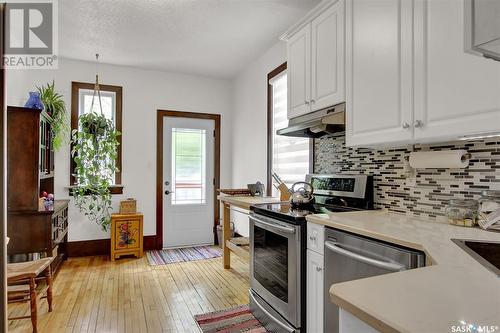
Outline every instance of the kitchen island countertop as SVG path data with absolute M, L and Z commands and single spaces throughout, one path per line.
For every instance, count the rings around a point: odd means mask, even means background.
M 452 238 L 477 240 L 500 241 L 500 234 L 475 228 L 458 227 L 439 222 L 380 211 L 343 212 L 342 213 L 309 215 L 306 220 L 311 223 L 315 223 L 423 251 L 427 257 L 427 267 L 351 281 L 332 285 L 330 289 L 331 300 L 341 307 L 381 332 L 458 332 L 467 325 L 486 326 L 491 330 L 487 333 L 500 332 L 500 278 L 494 273 L 488 270 L 453 242 Z

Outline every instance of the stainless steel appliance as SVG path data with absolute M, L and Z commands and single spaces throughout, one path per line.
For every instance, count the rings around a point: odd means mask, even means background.
M 500 1 L 494 0 L 464 0 L 465 24 L 465 42 L 466 50 L 472 53 L 483 55 L 485 57 L 500 61 Z
M 306 175 L 306 182 L 313 184 L 315 191 L 315 202 L 304 206 L 294 207 L 288 202 L 252 206 L 250 214 L 250 257 L 251 261 L 250 278 L 250 307 L 252 312 L 270 332 L 304 332 L 305 318 L 306 305 L 305 296 L 306 222 L 305 218 L 308 214 L 323 213 L 330 211 L 348 211 L 372 208 L 373 198 L 373 184 L 372 177 L 365 175 Z
M 339 309 L 335 304 L 330 301 L 330 297 L 329 290 L 332 284 L 400 271 L 425 266 L 425 256 L 422 252 L 402 247 L 338 230 L 329 228 L 325 228 L 325 264 L 324 287 L 325 294 L 324 301 L 324 310 L 326 315 L 324 317 L 324 331 L 330 333 L 339 333 Z
M 345 102 L 337 105 L 290 119 L 287 127 L 277 131 L 278 135 L 297 137 L 308 137 L 315 138 L 334 133 L 345 131 Z

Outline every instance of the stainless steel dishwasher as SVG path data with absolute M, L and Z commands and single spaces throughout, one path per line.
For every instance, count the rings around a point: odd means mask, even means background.
M 325 228 L 325 264 L 324 287 L 325 296 L 324 299 L 324 332 L 333 333 L 339 333 L 339 309 L 330 299 L 329 290 L 332 284 L 400 271 L 425 266 L 425 256 L 422 252 L 402 247 L 338 230 L 329 228 Z

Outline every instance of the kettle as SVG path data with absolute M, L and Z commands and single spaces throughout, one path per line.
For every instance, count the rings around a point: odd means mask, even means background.
M 292 185 L 291 190 L 292 194 L 290 200 L 293 206 L 309 204 L 313 202 L 314 198 L 313 194 L 314 190 L 313 186 L 309 183 L 305 182 L 297 182 Z

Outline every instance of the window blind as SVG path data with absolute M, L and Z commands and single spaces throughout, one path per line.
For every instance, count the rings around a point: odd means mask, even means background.
M 276 135 L 276 131 L 288 125 L 287 114 L 287 76 L 286 71 L 268 81 L 272 87 L 272 171 L 278 174 L 286 185 L 290 188 L 294 182 L 305 180 L 305 176 L 309 171 L 309 138 L 299 138 Z M 273 189 L 273 193 L 277 194 L 276 189 Z

